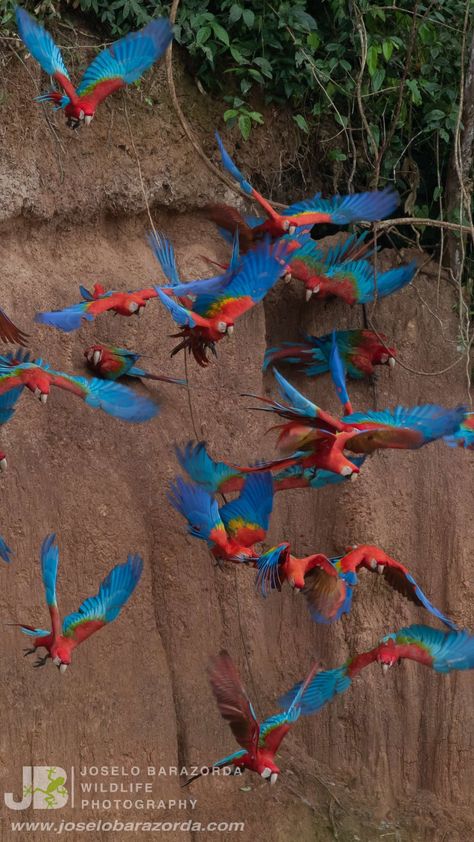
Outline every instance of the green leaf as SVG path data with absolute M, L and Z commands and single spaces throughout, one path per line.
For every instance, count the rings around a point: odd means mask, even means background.
M 422 104 L 422 99 L 420 91 L 417 80 L 413 79 L 407 81 L 407 86 L 410 91 L 411 95 L 411 100 L 413 104 L 418 105 Z
M 240 65 L 249 64 L 249 61 L 245 57 L 234 45 L 230 45 L 230 52 L 235 61 Z
M 238 121 L 238 125 L 242 136 L 244 140 L 248 140 L 251 130 L 251 120 L 248 115 L 240 114 Z
M 229 120 L 237 117 L 239 112 L 235 109 L 229 109 L 224 112 L 223 118 L 226 123 Z
M 385 78 L 386 72 L 384 68 L 378 68 L 374 74 L 372 78 L 372 87 L 374 91 L 378 91 L 381 87 Z
M 208 40 L 211 35 L 211 29 L 208 25 L 198 30 L 196 38 L 196 42 L 197 46 L 202 46 Z
M 378 60 L 378 51 L 376 46 L 372 45 L 367 52 L 367 65 L 369 72 L 370 76 L 373 76 L 377 68 Z
M 309 134 L 309 127 L 307 122 L 303 115 L 298 113 L 299 114 L 293 115 L 293 119 L 296 123 L 299 129 L 304 132 L 304 133 Z
M 230 8 L 229 17 L 229 23 L 232 24 L 238 21 L 242 16 L 242 9 L 239 5 L 234 3 Z
M 271 79 L 273 75 L 272 71 L 272 67 L 270 63 L 266 58 L 262 57 L 256 57 L 252 62 L 257 65 L 260 69 L 263 75 Z
M 252 28 L 254 24 L 255 20 L 255 16 L 254 12 L 250 9 L 245 8 L 247 9 L 244 9 L 242 15 L 244 22 L 248 28 Z
M 347 160 L 347 155 L 340 150 L 338 149 L 332 149 L 328 154 L 328 155 L 329 160 L 338 161 L 342 161 L 340 162 Z
M 228 47 L 230 43 L 228 34 L 224 28 L 220 24 L 215 21 L 213 21 L 211 25 L 213 30 L 216 37 L 220 41 Z
M 384 40 L 382 44 L 382 49 L 383 55 L 386 61 L 388 62 L 393 54 L 394 46 L 393 42 L 390 40 Z

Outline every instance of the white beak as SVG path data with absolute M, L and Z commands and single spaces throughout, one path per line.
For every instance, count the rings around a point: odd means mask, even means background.
M 84 118 L 84 122 L 86 126 L 89 126 L 91 124 L 93 117 L 92 115 L 86 115 Z
M 340 475 L 345 476 L 349 476 L 353 474 L 352 468 L 346 465 L 340 471 Z
M 0 471 L 5 471 L 7 468 L 7 461 L 5 457 L 4 458 L 0 460 Z
M 350 478 L 350 481 L 356 481 L 358 478 L 358 474 L 354 472 L 353 472 Z
M 42 397 L 41 396 L 41 390 L 37 387 L 36 387 L 34 392 L 34 396 L 38 398 Z
M 227 329 L 227 331 L 228 335 L 232 336 L 234 332 L 234 327 L 233 325 L 229 325 Z
M 375 571 L 377 567 L 377 562 L 373 557 L 369 562 L 370 568 Z
M 383 574 L 384 570 L 384 565 L 380 564 L 377 565 L 377 570 L 378 574 Z
M 261 777 L 265 779 L 266 779 L 270 778 L 272 773 L 270 768 L 266 767 L 265 767 L 261 774 Z
M 278 774 L 277 773 L 273 773 L 270 778 L 270 784 L 273 785 L 275 784 L 278 778 Z
M 94 366 L 97 366 L 101 359 L 102 354 L 101 353 L 101 352 L 97 350 L 93 352 L 93 358 L 92 356 Z
M 382 665 L 382 669 L 383 675 L 386 675 L 390 667 L 389 668 L 389 664 L 383 663 Z
M 305 296 L 306 298 L 306 302 L 308 302 L 311 298 L 313 294 L 313 292 L 311 289 L 307 289 L 306 292 Z
M 67 669 L 68 664 L 62 663 L 61 664 L 59 668 L 61 674 L 64 674 Z
M 59 657 L 57 655 L 53 660 L 53 664 L 59 667 L 61 665 L 61 661 Z
M 394 368 L 396 364 L 396 361 L 394 357 L 389 357 L 388 362 L 389 367 Z
M 41 403 L 46 404 L 48 397 L 48 395 L 43 393 L 40 394 L 40 399 Z

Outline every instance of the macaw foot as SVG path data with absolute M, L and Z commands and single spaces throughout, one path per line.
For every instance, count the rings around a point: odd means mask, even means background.
M 32 648 L 27 648 L 23 649 L 24 657 L 29 656 L 27 655 L 35 654 L 36 652 L 36 648 L 34 647 Z
M 46 663 L 50 656 L 51 655 L 47 654 L 44 656 L 38 656 L 37 660 L 34 662 L 33 666 L 34 668 L 38 668 L 43 667 Z
M 225 567 L 224 561 L 220 558 L 216 558 L 218 559 L 214 559 L 214 567 L 216 567 L 222 572 L 224 571 Z
M 207 367 L 210 362 L 208 355 L 209 350 L 217 358 L 215 342 L 206 339 L 189 331 L 188 327 L 183 329 L 184 330 L 170 336 L 173 338 L 178 338 L 182 340 L 171 352 L 171 356 L 173 356 L 182 350 L 186 351 L 193 356 L 197 363 L 202 367 Z

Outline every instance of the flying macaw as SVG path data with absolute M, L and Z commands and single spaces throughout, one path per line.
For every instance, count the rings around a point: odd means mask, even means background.
M 188 442 L 184 449 L 174 448 L 181 466 L 195 483 L 201 486 L 212 494 L 220 493 L 225 494 L 241 490 L 245 480 L 245 474 L 224 462 L 214 462 L 207 452 L 205 442 L 194 443 Z M 321 488 L 327 485 L 337 484 L 348 478 L 330 472 L 314 468 L 303 470 L 298 464 L 282 471 L 276 472 L 273 477 L 274 492 L 296 488 Z M 359 469 L 365 460 L 365 456 L 352 458 L 354 462 Z
M 401 629 L 396 633 L 387 635 L 381 639 L 378 645 L 370 651 L 354 656 L 339 668 L 320 672 L 309 682 L 297 684 L 279 700 L 280 708 L 286 708 L 294 697 L 300 698 L 302 715 L 309 715 L 319 710 L 338 695 L 346 691 L 351 686 L 353 678 L 365 667 L 375 662 L 380 663 L 384 676 L 394 664 L 400 663 L 402 659 L 409 659 L 430 667 L 440 673 L 447 673 L 454 670 L 474 669 L 474 637 L 465 630 L 446 632 L 423 625 L 412 625 Z M 301 696 L 300 690 L 304 685 L 306 689 Z
M 155 380 L 180 385 L 187 385 L 187 380 L 174 378 L 163 375 L 152 374 L 136 366 L 137 362 L 141 359 L 141 355 L 137 354 L 126 349 L 110 345 L 94 344 L 87 348 L 84 353 L 88 367 L 104 379 L 114 381 L 124 376 Z
M 45 647 L 46 655 L 37 658 L 34 667 L 42 667 L 50 657 L 62 674 L 71 663 L 72 654 L 75 648 L 106 624 L 115 620 L 137 586 L 142 573 L 143 561 L 140 555 L 129 555 L 126 563 L 117 565 L 113 568 L 102 582 L 96 595 L 88 598 L 81 604 L 77 612 L 67 615 L 61 623 L 56 596 L 56 583 L 59 558 L 59 551 L 54 533 L 44 539 L 41 551 L 41 569 L 46 601 L 51 619 L 51 631 L 40 629 L 24 624 L 17 624 L 25 634 L 33 638 L 32 647 L 25 650 L 25 655 L 35 654 L 38 648 Z
M 221 768 L 230 766 L 241 773 L 246 769 L 255 772 L 271 784 L 275 784 L 281 771 L 275 761 L 276 754 L 283 739 L 300 716 L 300 700 L 316 673 L 318 666 L 313 666 L 300 690 L 284 713 L 272 716 L 260 724 L 234 664 L 227 651 L 223 650 L 211 661 L 208 673 L 211 686 L 220 714 L 229 725 L 233 735 L 241 749 L 217 761 L 210 767 L 204 767 L 185 782 L 184 787 L 204 774 Z
M 120 292 L 113 290 L 106 292 L 103 286 L 97 283 L 93 287 L 93 294 L 84 287 L 80 285 L 80 291 L 85 301 L 60 310 L 38 313 L 35 317 L 36 322 L 49 325 L 65 332 L 70 332 L 80 328 L 83 323 L 87 321 L 91 322 L 96 316 L 109 311 L 127 317 L 140 314 L 140 310 L 145 307 L 148 300 L 158 296 L 154 288 L 143 289 L 135 292 Z
M 249 477 L 244 483 L 240 495 L 220 508 L 212 495 L 199 486 L 185 482 L 179 477 L 170 488 L 168 499 L 173 507 L 187 520 L 189 534 L 206 542 L 212 554 L 217 561 L 225 560 L 240 563 L 255 563 L 258 555 L 254 545 L 263 541 L 266 535 L 273 506 L 273 486 L 271 473 L 263 473 L 258 476 L 259 482 L 249 482 L 257 477 Z
M 0 557 L 4 562 L 9 563 L 11 562 L 12 551 L 3 538 L 0 535 Z
M 351 246 L 354 254 L 358 246 L 360 251 L 364 246 L 360 239 L 353 244 L 350 237 L 342 246 L 331 247 L 325 254 L 314 240 L 309 239 L 303 242 L 289 263 L 288 274 L 304 283 L 306 290 L 306 300 L 309 301 L 312 296 L 323 298 L 334 296 L 341 298 L 350 305 L 368 303 L 395 293 L 412 280 L 417 268 L 416 261 L 381 273 L 376 273 L 371 263 L 365 259 L 354 259 L 350 251 L 346 252 L 342 251 L 346 245 Z
M 173 38 L 172 26 L 167 18 L 160 18 L 149 22 L 143 29 L 129 34 L 98 54 L 86 70 L 77 89 L 72 83 L 60 51 L 49 33 L 42 27 L 21 7 L 16 6 L 16 16 L 19 34 L 25 46 L 46 73 L 53 77 L 60 86 L 63 92 L 52 90 L 35 98 L 40 102 L 52 102 L 56 109 L 64 109 L 69 128 L 77 129 L 82 125 L 90 125 L 99 104 L 108 96 L 115 91 L 138 80 L 163 54 Z
M 362 545 L 350 548 L 344 556 L 330 559 L 322 554 L 316 554 L 304 559 L 295 558 L 289 553 L 289 544 L 281 544 L 260 557 L 257 564 L 256 588 L 265 597 L 272 588 L 280 590 L 284 580 L 305 595 L 312 618 L 317 622 L 326 624 L 338 621 L 343 614 L 351 612 L 353 589 L 358 583 L 358 571 L 364 569 L 382 575 L 390 586 L 416 605 L 424 607 L 451 629 L 457 630 L 457 625 L 431 604 L 407 568 L 398 562 L 378 547 L 373 545 Z
M 319 467 L 346 476 L 359 472 L 359 468 L 344 456 L 344 449 L 359 454 L 369 454 L 380 448 L 407 449 L 417 449 L 428 443 L 455 433 L 466 416 L 466 408 L 462 406 L 451 409 L 429 404 L 411 408 L 397 407 L 393 410 L 353 413 L 340 420 L 321 409 L 299 392 L 274 369 L 274 373 L 282 396 L 288 403 L 280 403 L 267 398 L 248 394 L 268 405 L 260 409 L 278 414 L 282 418 L 288 419 L 288 423 L 275 427 L 279 430 L 278 447 L 286 455 L 281 458 L 249 467 L 236 466 L 238 470 L 247 473 L 280 469 L 298 464 L 303 468 Z
M 182 341 L 172 350 L 172 355 L 183 349 L 192 353 L 198 364 L 204 367 L 208 364 L 207 349 L 216 354 L 215 346 L 224 336 L 232 334 L 236 319 L 261 301 L 282 275 L 287 253 L 287 244 L 279 244 L 273 246 L 267 240 L 243 257 L 235 270 L 231 269 L 231 278 L 212 292 L 197 293 L 191 310 L 174 300 L 159 287 L 155 287 L 157 294 L 181 329 L 177 335 Z M 190 283 L 174 287 L 173 294 L 178 297 L 189 292 Z M 201 280 L 199 284 L 207 283 Z
M 24 386 L 18 386 L 3 394 L 0 394 L 0 426 L 6 424 L 13 416 L 15 412 L 16 404 L 20 397 L 23 391 Z M 21 361 L 28 361 L 30 357 L 29 352 L 20 352 L 14 355 L 10 353 L 4 357 L 0 357 L 0 365 L 3 360 L 8 364 L 14 359 L 19 357 Z M 0 449 L 0 471 L 4 472 L 7 468 L 7 461 L 5 452 Z
M 447 444 L 453 447 L 460 447 L 472 450 L 474 450 L 474 412 L 466 412 L 466 416 L 460 425 L 458 430 L 453 434 L 444 438 Z
M 153 418 L 159 410 L 159 406 L 148 398 L 137 395 L 134 391 L 120 384 L 105 382 L 96 378 L 87 378 L 70 375 L 53 369 L 40 358 L 30 362 L 28 354 L 19 361 L 6 357 L 0 357 L 0 396 L 11 394 L 14 403 L 6 409 L 7 419 L 13 414 L 15 404 L 25 386 L 44 404 L 46 402 L 52 386 L 66 390 L 81 398 L 89 407 L 101 409 L 108 414 L 125 421 L 140 423 Z M 2 414 L 0 410 L 0 423 L 2 423 Z
M 323 199 L 319 193 L 312 198 L 289 206 L 279 214 L 266 199 L 258 193 L 244 177 L 224 147 L 217 131 L 216 138 L 224 167 L 239 184 L 243 191 L 258 202 L 265 212 L 267 219 L 246 219 L 234 208 L 224 205 L 213 205 L 206 208 L 207 215 L 219 226 L 233 233 L 238 228 L 242 252 L 248 251 L 262 237 L 269 235 L 274 239 L 287 234 L 293 236 L 299 228 L 310 229 L 314 224 L 328 223 L 344 225 L 363 220 L 368 221 L 377 221 L 391 214 L 399 204 L 400 200 L 399 194 L 390 187 L 383 190 Z
M 373 375 L 375 365 L 387 365 L 394 367 L 396 360 L 396 349 L 388 346 L 386 336 L 367 330 L 359 329 L 357 330 L 335 331 L 336 342 L 347 374 L 351 379 L 360 379 Z M 301 365 L 300 371 L 309 376 L 317 376 L 325 373 L 330 370 L 329 362 L 332 343 L 332 334 L 327 334 L 319 337 L 303 334 L 304 341 L 300 343 L 285 342 L 279 347 L 268 349 L 265 354 L 263 366 L 264 371 L 276 362 L 280 361 L 286 364 Z

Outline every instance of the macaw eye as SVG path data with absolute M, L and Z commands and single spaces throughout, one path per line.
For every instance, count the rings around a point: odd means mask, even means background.
M 382 364 L 386 364 L 387 363 L 389 358 L 387 354 L 382 354 L 380 359 Z
M 80 121 L 84 120 L 85 116 L 84 111 L 81 109 L 79 112 L 79 121 Z
M 283 221 L 283 225 L 282 226 L 284 231 L 288 231 L 290 227 L 290 221 L 287 219 Z
M 135 302 L 133 301 L 129 303 L 129 309 L 130 313 L 136 313 L 139 308 L 138 304 Z
M 217 329 L 220 333 L 225 334 L 227 331 L 227 324 L 224 322 L 218 322 L 217 325 Z

